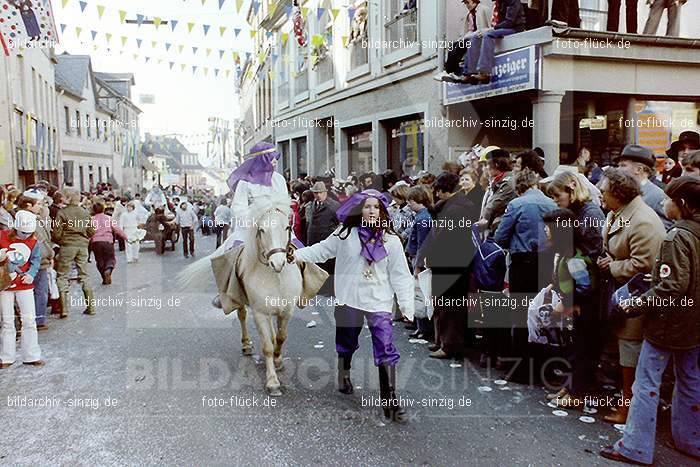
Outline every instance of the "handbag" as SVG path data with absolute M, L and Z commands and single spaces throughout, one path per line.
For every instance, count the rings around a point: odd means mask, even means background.
M 431 319 L 432 318 L 434 311 L 432 296 L 432 272 L 430 269 L 426 269 L 417 274 L 418 281 L 418 285 L 422 293 L 425 304 L 426 318 Z
M 556 311 L 557 306 L 561 301 L 559 294 L 552 290 L 552 285 L 542 289 L 529 304 L 527 321 L 528 329 L 528 342 L 553 346 L 560 347 L 569 345 L 573 343 L 573 320 L 562 313 Z

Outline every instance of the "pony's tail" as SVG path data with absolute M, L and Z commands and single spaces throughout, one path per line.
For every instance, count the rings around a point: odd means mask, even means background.
M 211 261 L 212 259 L 225 253 L 228 248 L 228 244 L 224 243 L 210 255 L 197 260 L 183 269 L 176 277 L 176 281 L 182 290 L 203 291 L 212 283 L 213 276 L 211 268 Z

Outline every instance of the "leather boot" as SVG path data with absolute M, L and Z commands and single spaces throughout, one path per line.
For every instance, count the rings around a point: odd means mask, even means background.
M 353 394 L 354 390 L 350 377 L 351 361 L 351 356 L 344 357 L 339 355 L 338 358 L 338 389 L 340 393 L 347 394 Z
M 94 302 L 94 296 L 93 291 L 89 288 L 83 285 L 83 291 L 87 306 L 83 313 L 87 315 L 95 315 Z
M 399 423 L 406 423 L 408 419 L 407 411 L 401 407 L 395 393 L 396 381 L 395 365 L 383 364 L 378 367 L 380 387 L 380 397 L 383 409 L 384 417 L 392 421 Z
M 68 296 L 67 292 L 60 292 L 60 311 L 59 318 L 64 319 L 68 317 Z
M 635 378 L 635 368 L 626 367 L 622 367 L 623 385 L 622 391 L 623 399 L 623 405 L 617 407 L 617 411 L 610 414 L 604 417 L 604 421 L 615 424 L 626 424 L 626 421 L 629 409 L 628 403 L 631 403 L 632 395 L 632 388 Z

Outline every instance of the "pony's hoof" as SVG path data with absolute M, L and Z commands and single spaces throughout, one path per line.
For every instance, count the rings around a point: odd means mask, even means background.
M 244 356 L 252 356 L 254 353 L 254 349 L 252 346 L 242 347 L 242 352 Z
M 283 359 L 279 359 L 274 361 L 274 364 L 276 371 L 283 371 L 284 369 L 284 364 L 282 360 Z
M 268 394 L 272 397 L 277 397 L 282 396 L 282 392 L 279 386 L 275 387 L 267 387 Z

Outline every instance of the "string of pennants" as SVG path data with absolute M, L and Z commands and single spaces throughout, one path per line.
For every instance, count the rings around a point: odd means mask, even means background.
M 141 52 L 146 50 L 150 44 L 151 56 L 165 60 L 170 59 L 162 56 L 156 57 L 152 54 L 165 53 L 175 54 L 180 56 L 187 52 L 191 51 L 193 57 L 203 56 L 208 59 L 216 59 L 217 55 L 219 60 L 224 60 L 224 56 L 231 56 L 234 63 L 239 64 L 242 59 L 249 60 L 251 53 L 240 50 L 227 48 L 225 49 L 219 49 L 196 46 L 187 46 L 183 44 L 179 44 L 166 41 L 152 40 L 149 41 L 138 37 L 131 37 L 124 35 L 120 35 L 118 39 L 113 33 L 107 32 L 100 32 L 92 30 L 90 36 L 92 40 L 92 44 L 86 43 L 81 41 L 82 44 L 98 46 L 100 45 L 95 43 L 98 37 L 103 37 L 107 48 L 117 50 L 124 52 L 128 49 L 127 44 L 136 45 L 136 50 Z M 76 39 L 80 40 L 84 31 L 82 27 L 77 26 L 73 29 Z M 67 25 L 60 24 L 61 33 L 64 34 L 67 29 Z
M 165 22 L 173 33 L 182 21 L 156 16 L 150 16 L 140 13 L 135 13 L 136 22 L 139 26 L 148 20 L 158 30 L 162 27 L 166 30 Z M 182 27 L 186 27 L 189 35 L 196 30 L 201 30 L 204 37 L 208 37 L 212 29 L 218 31 L 218 37 L 223 38 L 228 31 L 230 27 L 187 21 Z M 351 22 L 357 9 L 353 7 L 331 8 L 319 7 L 314 10 L 316 18 L 319 22 L 325 14 L 329 14 L 334 23 L 343 9 L 346 13 Z M 87 9 L 92 7 L 93 3 L 86 0 L 60 0 L 64 9 L 69 3 L 77 1 L 83 14 Z M 95 3 L 94 7 L 97 12 L 98 18 L 102 19 L 106 11 L 114 8 Z M 250 38 L 255 38 L 260 33 L 264 33 L 269 39 L 273 32 L 254 29 L 249 29 Z M 117 9 L 120 23 L 124 23 L 129 13 L 125 10 Z M 236 11 L 240 13 L 244 0 L 227 0 L 235 5 Z M 301 13 L 304 18 L 308 18 L 309 14 L 313 9 L 306 7 L 300 7 Z M 251 4 L 256 15 L 261 5 L 261 0 L 254 0 Z M 276 3 L 269 3 L 268 8 L 268 15 L 274 14 L 276 7 Z M 293 10 L 293 6 L 289 5 L 285 7 L 286 17 L 291 17 Z M 242 32 L 243 28 L 231 28 L 237 39 Z M 221 11 L 226 0 L 217 0 L 219 5 Z M 76 27 L 79 36 L 83 28 Z M 68 26 L 62 23 L 61 27 L 62 31 Z M 97 32 L 92 29 L 91 34 L 96 37 Z M 201 0 L 203 6 L 208 1 L 215 0 Z
M 203 76 L 212 76 L 215 78 L 231 78 L 231 72 L 235 73 L 236 78 L 239 71 L 236 69 L 210 66 L 206 66 L 189 62 L 174 61 L 135 53 L 130 54 L 122 50 L 118 51 L 110 48 L 104 48 L 98 45 L 81 42 L 81 45 L 88 47 L 92 46 L 93 51 L 106 52 L 112 54 L 127 55 L 131 55 L 135 61 L 143 60 L 145 64 L 159 65 L 168 66 L 170 71 L 191 72 L 194 77 L 199 70 Z

